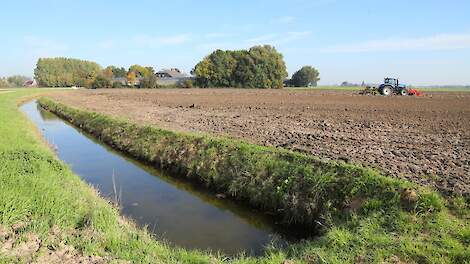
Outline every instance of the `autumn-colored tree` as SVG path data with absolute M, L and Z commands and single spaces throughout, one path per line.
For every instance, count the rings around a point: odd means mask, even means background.
M 149 77 L 150 75 L 154 74 L 153 69 L 152 67 L 145 67 L 135 64 L 137 65 L 133 65 L 130 67 L 128 72 L 134 72 L 136 76 L 136 77 L 141 78 Z
M 128 71 L 123 67 L 109 66 L 104 70 L 111 70 L 114 78 L 126 78 Z
M 114 76 L 113 67 L 111 66 L 109 66 L 102 71 L 102 75 L 103 77 L 108 79 L 111 80 Z
M 135 72 L 131 71 L 129 71 L 127 75 L 127 81 L 129 86 L 135 86 L 136 84 L 137 77 L 136 76 Z

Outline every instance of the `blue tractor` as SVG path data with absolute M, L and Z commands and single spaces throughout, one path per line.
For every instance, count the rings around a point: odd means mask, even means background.
M 398 79 L 392 78 L 385 78 L 384 83 L 380 85 L 378 89 L 379 93 L 385 96 L 390 96 L 388 95 L 396 94 L 405 96 L 410 94 L 410 92 L 406 85 L 402 84 L 400 84 Z

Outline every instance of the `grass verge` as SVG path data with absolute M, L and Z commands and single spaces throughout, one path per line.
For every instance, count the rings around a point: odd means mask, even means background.
M 470 229 L 468 225 L 468 204 L 462 199 L 444 200 L 435 192 L 417 187 L 408 183 L 386 178 L 366 169 L 346 164 L 325 164 L 311 157 L 235 142 L 195 135 L 177 134 L 167 131 L 155 130 L 171 143 L 185 145 L 191 142 L 178 138 L 185 135 L 185 140 L 199 140 L 190 144 L 198 155 L 204 156 L 193 160 L 194 164 L 190 166 L 174 166 L 180 170 L 194 168 L 188 177 L 203 177 L 202 172 L 218 172 L 227 165 L 237 168 L 237 172 L 229 172 L 233 179 L 210 174 L 204 178 L 213 180 L 207 184 L 224 188 L 231 186 L 232 180 L 241 186 L 226 190 L 236 197 L 243 197 L 272 184 L 261 179 L 277 181 L 275 193 L 270 194 L 277 203 L 282 204 L 309 198 L 317 204 L 332 200 L 331 204 L 297 206 L 303 217 L 290 219 L 289 214 L 283 214 L 287 221 L 296 221 L 315 225 L 315 221 L 305 219 L 304 208 L 311 208 L 325 228 L 321 237 L 300 243 L 284 250 L 270 249 L 264 257 L 256 258 L 241 257 L 230 259 L 207 253 L 174 248 L 155 240 L 151 236 L 120 217 L 119 212 L 70 171 L 68 167 L 56 159 L 35 131 L 34 126 L 17 110 L 17 102 L 26 96 L 34 96 L 39 90 L 26 90 L 0 95 L 0 263 L 39 261 L 52 250 L 58 251 L 65 246 L 74 248 L 73 254 L 100 256 L 107 262 L 128 261 L 135 263 L 360 263 L 406 262 L 427 263 L 468 263 L 470 259 Z M 148 144 L 157 138 L 144 137 L 156 128 L 134 127 L 141 137 L 133 144 L 132 151 L 158 149 L 166 142 Z M 86 123 L 98 125 L 105 121 L 123 125 L 121 132 L 134 125 L 95 114 L 69 109 L 88 116 Z M 159 150 L 166 153 L 165 159 L 179 158 L 183 161 L 186 154 L 172 144 Z M 224 160 L 216 161 L 217 166 L 206 160 L 205 155 L 217 157 L 220 151 Z M 25 250 L 24 245 L 31 245 L 31 238 L 42 243 L 33 250 Z M 261 196 L 252 201 L 260 201 L 259 206 L 267 206 L 268 200 Z M 110 123 L 101 125 L 103 139 Z M 251 176 L 246 173 L 250 170 L 259 172 L 258 176 Z M 167 166 L 176 164 L 176 160 L 160 163 Z M 123 143 L 130 144 L 132 139 L 119 138 Z M 234 153 L 228 156 L 223 151 L 232 151 L 229 147 L 233 147 Z M 327 173 L 345 173 L 342 177 Z M 287 175 L 274 174 L 274 169 Z M 302 192 L 306 192 L 304 197 L 295 197 Z M 331 194 L 317 187 L 327 188 Z M 402 191 L 409 188 L 415 191 Z M 55 258 L 46 258 L 51 262 Z M 351 179 L 357 176 L 360 180 Z

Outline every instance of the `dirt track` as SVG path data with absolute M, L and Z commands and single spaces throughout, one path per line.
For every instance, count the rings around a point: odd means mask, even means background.
M 470 93 L 427 93 L 427 97 L 398 97 L 360 96 L 355 92 L 321 91 L 207 89 L 180 89 L 178 90 L 102 90 L 72 91 L 55 93 L 50 96 L 72 106 L 122 117 L 145 123 L 157 124 L 162 127 L 179 130 L 192 131 L 200 131 L 231 136 L 262 144 L 281 147 L 313 154 L 322 158 L 336 160 L 340 159 L 379 168 L 387 174 L 401 178 L 406 178 L 418 183 L 435 186 L 443 193 L 458 193 L 470 196 Z

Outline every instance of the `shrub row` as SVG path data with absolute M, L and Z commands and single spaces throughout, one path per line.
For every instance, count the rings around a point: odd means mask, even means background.
M 385 208 L 397 208 L 403 204 L 403 189 L 414 188 L 417 194 L 416 203 L 425 206 L 430 197 L 425 190 L 419 189 L 411 183 L 383 176 L 373 170 L 359 166 L 340 162 L 324 161 L 312 156 L 277 148 L 260 146 L 236 140 L 205 135 L 170 131 L 148 126 L 144 126 L 92 112 L 80 110 L 58 103 L 46 98 L 41 98 L 38 103 L 45 109 L 54 113 L 91 134 L 112 147 L 155 166 L 174 173 L 179 176 L 198 181 L 207 187 L 236 199 L 245 201 L 252 206 L 271 213 L 283 219 L 285 224 L 296 224 L 311 228 L 315 227 L 319 220 L 344 213 L 356 201 L 361 201 L 361 207 L 369 207 L 369 210 L 388 210 Z

